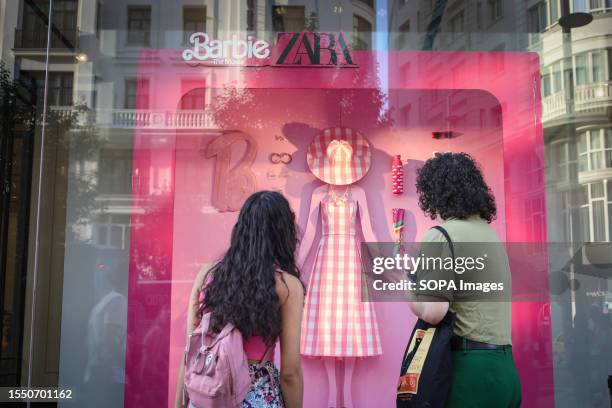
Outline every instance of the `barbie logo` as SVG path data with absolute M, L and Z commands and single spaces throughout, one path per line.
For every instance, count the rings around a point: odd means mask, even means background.
M 184 61 L 190 61 L 194 60 L 203 61 L 211 60 L 214 64 L 228 64 L 235 63 L 248 58 L 265 59 L 270 55 L 270 44 L 266 41 L 262 40 L 258 40 L 249 35 L 246 40 L 239 39 L 237 35 L 232 35 L 231 40 L 211 40 L 207 34 L 202 32 L 196 32 L 191 35 L 189 40 L 193 47 L 192 49 L 185 49 L 182 54 Z

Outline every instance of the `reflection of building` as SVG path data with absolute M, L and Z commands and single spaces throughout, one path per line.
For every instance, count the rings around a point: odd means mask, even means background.
M 563 34 L 558 22 L 562 12 L 563 0 L 529 0 L 526 4 L 516 1 L 490 0 L 392 0 L 389 7 L 390 49 L 480 50 L 531 51 L 539 53 L 541 68 L 542 117 L 546 163 L 506 163 L 509 173 L 515 166 L 546 167 L 546 180 L 529 180 L 534 189 L 547 188 L 547 202 L 530 197 L 529 191 L 525 191 L 524 227 L 552 242 L 561 242 L 563 250 L 550 259 L 551 279 L 556 276 L 566 280 L 577 279 L 571 291 L 569 282 L 559 293 L 553 293 L 550 319 L 555 349 L 562 345 L 566 350 L 569 358 L 562 362 L 555 360 L 555 406 L 606 406 L 605 370 L 599 368 L 601 356 L 601 334 L 610 330 L 610 270 L 602 266 L 598 275 L 593 275 L 593 261 L 584 256 L 573 257 L 573 253 L 584 254 L 612 239 L 612 39 L 612 2 L 603 0 L 568 0 L 570 12 L 589 12 L 594 20 L 586 26 L 572 29 L 570 34 Z M 399 99 L 397 116 L 404 125 L 416 122 L 419 114 L 417 107 Z M 430 110 L 426 114 L 435 115 L 444 110 L 443 104 Z M 410 66 L 400 67 L 400 75 L 410 76 Z M 493 69 L 509 70 L 513 67 L 500 66 Z M 456 109 L 451 117 L 461 113 L 461 109 Z M 596 298 L 592 293 L 604 293 Z
M 608 182 L 612 175 L 612 128 L 610 122 L 610 115 L 612 111 L 612 43 L 607 32 L 612 20 L 612 7 L 606 9 L 603 2 L 586 2 L 574 1 L 572 5 L 573 10 L 584 10 L 588 3 L 594 19 L 587 27 L 572 29 L 571 38 L 566 34 L 565 43 L 569 42 L 570 54 L 564 53 L 564 36 L 555 18 L 559 12 L 556 8 L 556 2 L 534 4 L 529 10 L 529 20 L 534 32 L 530 39 L 530 47 L 540 53 L 542 64 L 542 82 L 543 118 L 547 148 L 548 178 L 551 194 L 555 196 L 550 202 L 549 211 L 559 222 L 551 225 L 550 233 L 556 240 L 577 242 L 608 241 L 612 238 L 612 181 Z
M 175 78 L 177 88 L 192 89 L 194 80 L 203 87 L 183 96 L 177 109 L 159 110 L 148 107 L 149 98 L 159 100 L 159 86 L 137 70 L 139 58 L 145 49 L 186 48 L 190 33 L 202 31 L 217 39 L 228 39 L 235 33 L 274 41 L 276 32 L 313 31 L 342 31 L 355 49 L 367 49 L 373 47 L 372 32 L 375 27 L 374 2 L 365 0 L 322 2 L 317 0 L 293 1 L 246 0 L 242 1 L 194 0 L 165 1 L 157 0 L 52 0 L 20 0 L 0 3 L 0 56 L 14 80 L 31 89 L 35 108 L 42 113 L 46 79 L 47 123 L 44 146 L 35 145 L 19 163 L 32 174 L 32 192 L 41 187 L 41 206 L 39 229 L 39 258 L 45 260 L 43 272 L 39 274 L 34 331 L 40 334 L 32 338 L 34 384 L 56 385 L 58 380 L 59 364 L 58 357 L 63 278 L 70 265 L 63 265 L 66 247 L 82 244 L 89 249 L 80 250 L 82 273 L 88 280 L 84 287 L 97 291 L 95 276 L 99 271 L 112 265 L 128 251 L 131 215 L 143 211 L 143 205 L 132 197 L 132 150 L 135 127 L 159 134 L 176 130 L 218 132 L 208 108 L 216 94 L 205 86 L 212 78 L 195 78 L 187 67 L 183 78 Z M 27 370 L 19 371 L 20 355 L 29 356 L 28 327 L 24 326 L 24 348 L 20 351 L 21 333 L 14 325 L 33 311 L 11 313 L 12 322 L 0 325 L 2 333 L 9 333 L 12 369 L 7 359 L 0 368 L 0 376 L 14 386 L 16 377 L 27 378 Z M 163 193 L 172 175 L 169 171 L 157 173 L 147 186 L 151 192 Z M 28 238 L 26 233 L 22 239 L 22 261 L 15 264 L 17 269 L 22 265 L 23 276 L 14 276 L 14 282 L 24 282 L 33 267 L 26 264 Z M 27 213 L 36 214 L 35 207 L 30 209 L 26 201 L 19 201 L 24 213 L 12 216 L 23 230 L 27 230 Z M 27 288 L 5 285 L 6 291 L 32 295 L 32 284 L 29 279 Z M 35 158 L 43 149 L 45 154 L 41 179 L 37 178 Z M 29 198 L 29 179 L 23 185 L 23 193 Z M 48 27 L 50 5 L 52 10 L 50 35 Z M 27 309 L 33 302 L 28 297 L 23 303 Z M 29 141 L 39 144 L 41 139 L 29 137 Z M 14 297 L 15 305 L 23 301 Z
M 74 105 L 86 105 L 92 110 L 91 114 L 78 118 L 96 126 L 99 139 L 107 140 L 98 157 L 92 157 L 91 162 L 101 161 L 98 200 L 107 216 L 102 217 L 99 227 L 79 228 L 81 239 L 93 239 L 101 245 L 125 249 L 128 215 L 132 210 L 125 202 L 131 190 L 130 136 L 135 126 L 163 131 L 173 129 L 214 129 L 215 125 L 206 109 L 214 96 L 211 90 L 190 93 L 183 101 L 180 111 L 159 111 L 147 109 L 148 98 L 159 88 L 144 76 L 137 76 L 138 57 L 144 48 L 185 48 L 190 33 L 202 31 L 222 40 L 237 32 L 247 32 L 270 41 L 274 40 L 275 32 L 313 30 L 343 31 L 352 42 L 354 48 L 364 49 L 371 48 L 375 17 L 372 1 L 354 1 L 348 5 L 338 1 L 336 5 L 314 1 L 290 1 L 281 5 L 268 1 L 223 2 L 217 1 L 189 1 L 171 2 L 153 1 L 146 4 L 124 0 L 107 4 L 92 0 L 54 0 L 53 5 L 53 26 L 51 38 L 47 99 L 50 111 L 67 118 Z M 23 0 L 18 7 L 8 8 L 3 23 L 16 22 L 15 29 L 3 38 L 3 60 L 14 58 L 15 74 L 37 84 L 42 98 L 45 69 L 44 58 L 47 34 L 45 17 L 49 7 L 49 0 Z M 112 177 L 104 172 L 106 168 L 113 168 Z M 184 81 L 192 80 L 186 70 Z M 123 185 L 123 191 L 117 190 L 116 183 Z M 136 95 L 141 99 L 136 107 Z M 104 178 L 113 179 L 109 184 Z M 205 78 L 201 83 L 211 82 Z
M 571 38 L 566 38 L 571 44 L 571 56 L 564 56 L 564 40 L 558 21 L 561 11 L 561 0 L 543 1 L 530 1 L 526 10 L 516 2 L 496 0 L 476 1 L 419 0 L 416 4 L 400 0 L 390 2 L 390 49 L 428 49 L 428 38 L 434 38 L 433 49 L 472 50 L 531 50 L 539 53 L 542 64 L 542 117 L 544 125 L 548 176 L 551 199 L 548 217 L 558 220 L 549 224 L 549 238 L 560 241 L 609 241 L 612 237 L 612 188 L 607 181 L 612 174 L 612 132 L 610 121 L 612 106 L 612 41 L 609 37 L 609 28 L 612 21 L 612 4 L 599 0 L 589 2 L 582 0 L 570 1 L 570 11 L 586 11 L 593 14 L 594 20 L 588 26 L 572 30 Z M 408 105 L 400 108 L 402 115 L 415 114 Z

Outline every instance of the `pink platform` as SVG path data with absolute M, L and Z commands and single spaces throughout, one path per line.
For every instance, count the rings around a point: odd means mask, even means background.
M 436 150 L 467 151 L 479 161 L 498 201 L 499 215 L 493 226 L 507 242 L 542 242 L 546 241 L 544 171 L 538 56 L 534 53 L 490 52 L 401 52 L 387 53 L 353 52 L 358 68 L 253 68 L 186 66 L 177 50 L 152 50 L 141 53 L 138 75 L 149 79 L 151 86 L 147 107 L 153 111 L 175 112 L 185 94 L 199 88 L 244 88 L 223 104 L 209 100 L 220 129 L 244 131 L 257 141 L 257 156 L 251 168 L 256 177 L 258 189 L 282 189 L 303 223 L 311 192 L 320 183 L 306 170 L 306 147 L 318 131 L 329 126 L 351 126 L 365 135 L 373 146 L 372 169 L 359 184 L 365 188 L 374 227 L 380 241 L 391 241 L 391 208 L 406 208 L 406 241 L 416 241 L 432 223 L 418 209 L 414 187 L 414 170 Z M 125 402 L 126 407 L 173 405 L 178 366 L 185 340 L 185 309 L 191 283 L 202 264 L 216 260 L 227 246 L 237 212 L 217 212 L 211 204 L 214 158 L 206 158 L 202 152 L 208 142 L 219 136 L 221 131 L 156 130 L 145 127 L 135 130 L 133 202 L 142 212 L 132 217 Z M 357 361 L 353 384 L 353 398 L 357 407 L 394 407 L 395 389 L 401 357 L 415 318 L 403 303 L 376 303 L 384 355 Z M 547 301 L 532 301 L 513 304 L 513 344 L 523 389 L 524 407 L 553 407 L 553 385 L 550 326 L 541 319 Z M 316 360 L 304 360 L 305 407 L 322 407 L 326 401 L 327 384 L 323 364 Z M 405 193 L 400 197 L 391 194 L 391 159 L 400 153 L 405 164 Z M 376 61 L 389 64 L 388 100 L 381 100 L 380 85 L 377 81 Z M 445 130 L 447 112 L 454 116 L 452 130 L 460 136 L 449 140 L 433 140 L 430 132 Z M 291 165 L 271 164 L 268 157 L 272 152 L 293 154 Z M 392 108 L 393 124 L 380 115 L 380 107 Z M 237 145 L 231 160 L 238 161 L 243 147 Z M 546 286 L 547 276 L 538 277 Z

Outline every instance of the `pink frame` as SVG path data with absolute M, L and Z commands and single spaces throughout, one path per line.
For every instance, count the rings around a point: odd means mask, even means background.
M 488 92 L 499 101 L 502 111 L 505 200 L 505 229 L 507 242 L 546 242 L 546 221 L 544 208 L 539 230 L 524 221 L 530 215 L 524 213 L 526 200 L 540 200 L 545 203 L 543 134 L 541 121 L 540 66 L 537 53 L 515 52 L 402 52 L 379 53 L 354 51 L 358 68 L 331 69 L 318 67 L 291 69 L 281 67 L 251 68 L 221 67 L 200 67 L 198 73 L 205 71 L 230 72 L 246 87 L 266 89 L 316 89 L 379 88 L 376 72 L 377 62 L 389 66 L 388 89 L 452 90 L 457 89 L 474 89 Z M 143 208 L 143 212 L 132 216 L 130 256 L 130 282 L 128 302 L 128 332 L 127 337 L 125 407 L 138 407 L 149 401 L 144 395 L 153 391 L 157 402 L 165 397 L 169 406 L 173 406 L 174 366 L 180 357 L 170 351 L 170 343 L 180 343 L 184 339 L 170 339 L 172 291 L 173 272 L 174 172 L 176 135 L 160 134 L 144 129 L 135 129 L 133 201 L 135 206 Z M 522 384 L 524 406 L 553 407 L 553 393 L 552 348 L 550 328 L 538 326 L 537 317 L 547 306 L 547 301 L 513 303 L 513 337 L 514 353 Z M 176 50 L 151 50 L 141 53 L 139 74 L 159 79 L 186 70 Z M 382 405 L 393 402 L 395 384 L 388 384 L 379 390 L 371 392 Z M 180 89 L 166 95 L 163 102 L 165 108 L 175 109 L 181 96 L 190 89 Z M 170 66 L 177 66 L 177 72 L 159 69 L 156 60 L 172 60 Z M 166 172 L 163 185 L 153 186 L 153 172 Z M 143 327 L 147 315 L 156 323 L 151 327 Z M 210 87 L 221 88 L 227 83 L 205 84 Z M 391 350 L 398 358 L 398 367 L 402 350 Z M 547 275 L 540 280 L 547 286 Z

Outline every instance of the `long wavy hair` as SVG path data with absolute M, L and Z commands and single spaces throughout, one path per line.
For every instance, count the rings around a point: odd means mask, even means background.
M 417 173 L 416 187 L 420 208 L 434 220 L 438 215 L 443 219 L 453 218 L 464 219 L 472 215 L 478 215 L 489 223 L 496 217 L 496 206 L 494 197 L 489 187 L 486 183 L 479 165 L 468 153 L 441 153 L 426 161 L 424 165 Z
M 261 336 L 267 344 L 272 344 L 281 333 L 281 317 L 279 307 L 279 298 L 276 291 L 276 271 L 280 269 L 299 278 L 299 271 L 295 262 L 295 254 L 298 243 L 296 230 L 295 215 L 285 197 L 281 193 L 270 191 L 260 191 L 251 195 L 245 202 L 240 211 L 237 222 L 233 227 L 230 246 L 222 259 L 211 268 L 203 286 L 203 300 L 200 304 L 198 313 L 200 317 L 206 312 L 211 311 L 211 331 L 218 334 L 227 323 L 232 323 L 244 337 Z

